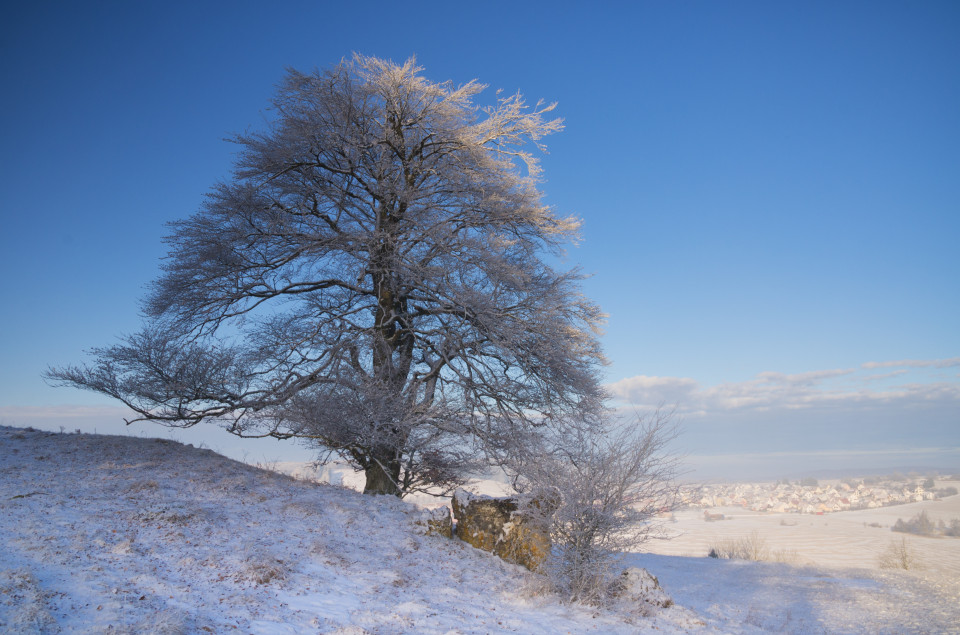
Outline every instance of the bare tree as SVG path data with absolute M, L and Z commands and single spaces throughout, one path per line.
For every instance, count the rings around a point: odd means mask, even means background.
M 902 537 L 899 541 L 892 540 L 878 558 L 879 567 L 882 569 L 892 569 L 913 570 L 924 569 L 923 565 L 913 548 L 911 544 L 906 537 Z
M 513 468 L 517 489 L 531 493 L 525 512 L 541 522 L 549 531 L 554 550 L 543 566 L 553 588 L 569 600 L 602 605 L 620 591 L 623 555 L 638 548 L 659 530 L 657 515 L 673 510 L 679 501 L 677 485 L 678 458 L 667 449 L 678 432 L 669 415 L 658 411 L 647 417 L 639 416 L 626 421 L 607 417 L 603 426 L 579 426 L 567 431 L 563 438 L 538 437 Z
M 499 460 L 509 454 L 514 440 L 570 418 L 588 422 L 603 398 L 596 372 L 603 359 L 596 337 L 601 311 L 579 293 L 579 272 L 556 270 L 543 259 L 577 236 L 579 221 L 555 215 L 538 192 L 540 140 L 562 128 L 560 120 L 545 118 L 554 105 L 527 105 L 520 94 L 501 96 L 484 108 L 473 102 L 484 87 L 474 81 L 458 86 L 425 80 L 412 58 L 403 65 L 356 55 L 328 71 L 305 74 L 290 69 L 273 103 L 275 116 L 268 130 L 235 137 L 240 150 L 231 179 L 215 186 L 195 216 L 172 224 L 169 255 L 143 306 L 148 319 L 143 331 L 112 347 L 93 349 L 93 364 L 49 369 L 48 382 L 94 390 L 121 400 L 143 419 L 185 428 L 212 419 L 237 435 L 303 439 L 332 451 L 366 472 L 366 492 L 399 494 L 435 486 L 445 489 L 458 483 L 469 460 L 480 458 Z

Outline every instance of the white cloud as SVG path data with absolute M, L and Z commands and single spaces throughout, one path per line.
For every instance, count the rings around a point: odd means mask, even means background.
M 764 372 L 757 375 L 758 379 L 772 383 L 783 384 L 808 386 L 813 385 L 823 380 L 841 376 L 853 374 L 856 369 L 835 369 L 829 370 L 813 371 L 789 375 L 777 372 Z
M 960 357 L 937 360 L 907 360 L 876 362 L 867 362 L 862 365 L 862 369 L 895 368 L 921 368 L 925 367 L 940 368 L 947 368 L 960 366 Z
M 699 385 L 695 380 L 688 378 L 660 377 L 641 375 L 620 380 L 607 386 L 613 396 L 634 405 L 643 406 L 657 406 L 661 404 L 670 405 L 687 402 L 694 396 L 699 389 Z
M 906 374 L 911 371 L 907 369 L 899 369 L 891 372 L 877 375 L 872 375 L 864 377 L 864 381 L 872 382 L 887 379 L 898 376 Z
M 956 403 L 960 409 L 960 382 L 940 381 L 918 381 L 916 377 L 909 377 L 912 368 L 949 367 L 957 360 L 914 360 L 905 368 L 881 375 L 866 374 L 864 370 L 884 367 L 905 366 L 907 362 L 876 363 L 872 362 L 862 365 L 861 369 L 832 369 L 792 374 L 770 371 L 758 373 L 754 379 L 705 387 L 692 378 L 639 376 L 622 379 L 607 387 L 615 398 L 633 405 L 654 406 L 659 404 L 678 405 L 680 411 L 688 414 L 722 412 L 750 409 L 760 411 L 788 409 L 829 408 L 870 404 L 918 404 L 927 402 Z M 903 384 L 879 387 L 876 380 L 903 377 Z

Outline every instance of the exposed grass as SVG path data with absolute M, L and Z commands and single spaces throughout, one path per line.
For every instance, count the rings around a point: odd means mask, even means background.
M 258 585 L 264 585 L 273 582 L 281 582 L 286 579 L 288 572 L 287 567 L 283 561 L 271 555 L 265 554 L 256 554 L 251 556 L 243 570 L 242 579 L 253 582 Z
M 32 572 L 25 568 L 8 570 L 0 570 L 0 604 L 6 601 L 12 602 L 14 609 L 9 613 L 6 624 L 0 623 L 0 627 L 9 628 L 11 633 L 34 633 L 55 632 L 57 624 L 48 609 L 47 596 L 42 589 L 39 582 Z
M 151 479 L 149 480 L 139 480 L 130 485 L 128 489 L 128 493 L 136 493 L 159 490 L 160 487 L 157 481 Z

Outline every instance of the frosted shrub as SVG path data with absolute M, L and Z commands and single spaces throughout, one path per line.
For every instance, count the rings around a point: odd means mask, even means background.
M 765 538 L 755 531 L 748 536 L 735 539 L 724 539 L 711 546 L 708 556 L 713 558 L 790 563 L 797 561 L 798 555 L 795 550 L 779 550 L 771 551 Z
M 916 570 L 923 568 L 920 561 L 906 537 L 902 537 L 899 541 L 895 540 L 891 541 L 887 547 L 879 556 L 879 568 L 884 569 Z
M 764 538 L 755 531 L 748 536 L 735 539 L 724 539 L 711 546 L 708 557 L 724 559 L 735 559 L 757 561 L 764 561 L 769 559 L 770 551 Z
M 567 600 L 599 605 L 606 604 L 622 590 L 623 553 L 637 549 L 656 529 L 656 515 L 674 508 L 677 498 L 673 479 L 676 473 L 676 459 L 665 453 L 665 446 L 675 437 L 676 431 L 669 418 L 659 413 L 648 419 L 638 418 L 628 423 L 607 422 L 600 434 L 596 428 L 574 428 L 550 451 L 531 452 L 519 467 L 518 489 L 526 489 L 533 494 L 527 514 L 543 514 L 553 546 L 543 568 L 551 586 Z M 535 501 L 551 500 L 553 504 L 537 506 Z

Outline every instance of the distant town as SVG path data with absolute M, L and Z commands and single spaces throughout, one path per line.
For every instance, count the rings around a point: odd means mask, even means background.
M 816 514 L 875 508 L 944 498 L 958 493 L 955 481 L 960 481 L 960 475 L 912 478 L 896 474 L 891 476 L 819 482 L 811 477 L 792 482 L 784 480 L 773 483 L 740 483 L 704 485 L 694 488 L 686 488 L 681 491 L 683 507 L 705 509 L 731 507 L 740 507 L 758 512 Z M 708 510 L 704 515 L 707 520 L 723 519 L 723 514 L 711 514 Z

